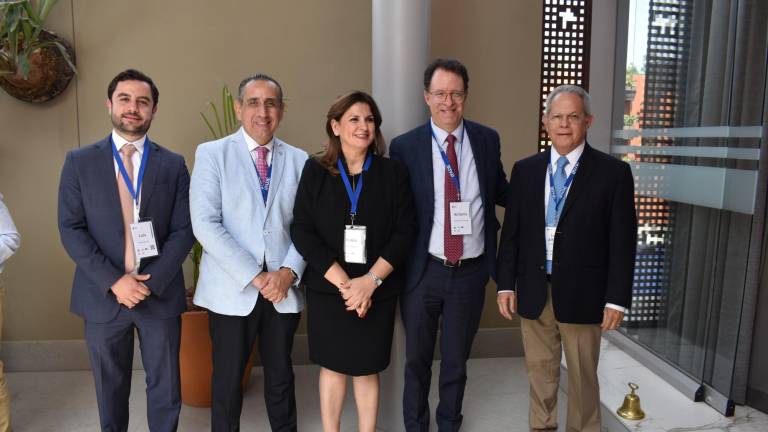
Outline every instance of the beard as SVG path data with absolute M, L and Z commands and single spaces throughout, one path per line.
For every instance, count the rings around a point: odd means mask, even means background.
M 145 135 L 149 129 L 151 125 L 151 118 L 137 124 L 130 124 L 125 121 L 122 117 L 122 115 L 118 115 L 114 113 L 111 113 L 111 121 L 114 127 L 117 131 L 125 133 L 130 135 L 141 136 Z M 135 116 L 142 117 L 137 114 L 131 114 Z

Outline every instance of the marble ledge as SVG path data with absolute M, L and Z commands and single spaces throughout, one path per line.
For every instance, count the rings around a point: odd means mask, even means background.
M 625 426 L 626 430 L 637 432 L 686 432 L 701 431 L 764 432 L 768 431 L 768 415 L 747 406 L 737 406 L 734 417 L 727 418 L 708 405 L 702 402 L 694 402 L 645 367 L 618 347 L 607 340 L 602 339 L 600 363 L 598 369 L 601 391 L 601 401 L 604 406 Z M 633 382 L 639 385 L 637 393 L 641 399 L 641 406 L 646 415 L 645 419 L 638 421 L 627 421 L 614 413 L 621 405 L 625 396 L 629 391 L 628 382 Z

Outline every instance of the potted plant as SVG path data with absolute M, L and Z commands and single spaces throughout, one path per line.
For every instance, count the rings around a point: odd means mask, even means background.
M 37 103 L 48 101 L 61 93 L 67 86 L 75 73 L 74 58 L 74 51 L 69 43 L 55 34 L 47 30 L 43 26 L 50 12 L 58 0 L 0 0 L 0 86 L 11 95 L 26 102 Z
M 187 289 L 187 311 L 182 316 L 180 363 L 182 401 L 187 405 L 198 407 L 209 407 L 211 403 L 211 384 L 212 362 L 211 357 L 212 349 L 208 325 L 208 311 L 194 304 L 193 299 L 198 280 L 200 263 L 203 252 L 202 245 L 196 241 L 190 254 L 193 267 L 193 285 Z M 222 90 L 220 110 L 213 102 L 209 102 L 209 106 L 212 113 L 212 122 L 202 111 L 200 114 L 214 139 L 219 139 L 232 133 L 238 128 L 239 124 L 234 111 L 233 96 L 225 85 Z M 251 355 L 243 377 L 243 388 L 247 385 L 254 359 L 254 351 Z

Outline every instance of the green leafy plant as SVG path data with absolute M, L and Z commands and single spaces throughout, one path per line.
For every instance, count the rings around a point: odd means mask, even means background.
M 213 102 L 209 102 L 209 107 L 212 112 L 213 122 L 202 112 L 199 113 L 208 128 L 214 139 L 219 139 L 232 133 L 236 130 L 239 125 L 234 109 L 234 99 L 232 94 L 226 85 L 222 88 L 221 99 L 221 105 L 220 110 Z M 214 129 L 214 123 L 216 127 Z
M 16 74 L 18 71 L 25 80 L 29 77 L 31 56 L 40 50 L 47 48 L 56 48 L 73 72 L 77 71 L 65 47 L 58 41 L 44 38 L 44 23 L 57 0 L 0 0 L 0 74 Z

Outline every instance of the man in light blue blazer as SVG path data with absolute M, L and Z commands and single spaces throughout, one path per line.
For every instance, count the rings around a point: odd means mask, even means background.
M 284 112 L 282 88 L 277 81 L 266 75 L 260 74 L 243 79 L 234 110 L 243 127 L 233 134 L 219 140 L 202 144 L 198 147 L 191 181 L 190 204 L 193 230 L 204 250 L 194 303 L 209 310 L 209 327 L 213 349 L 212 406 L 212 431 L 238 431 L 242 404 L 241 380 L 249 355 L 258 334 L 260 355 L 264 369 L 264 396 L 271 426 L 273 431 L 293 431 L 297 429 L 294 383 L 291 355 L 294 335 L 304 303 L 304 296 L 298 284 L 306 264 L 292 244 L 289 231 L 293 216 L 293 204 L 301 172 L 308 157 L 306 152 L 273 137 Z

